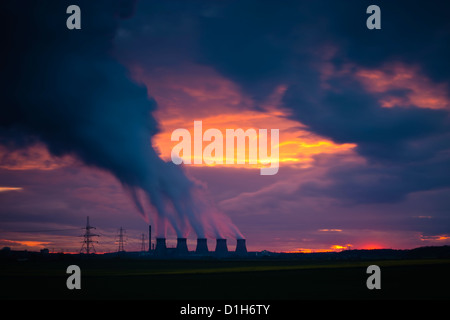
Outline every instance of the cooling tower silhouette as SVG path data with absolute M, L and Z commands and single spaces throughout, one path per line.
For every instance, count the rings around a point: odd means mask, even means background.
M 198 254 L 206 254 L 208 253 L 207 240 L 206 238 L 198 238 L 197 241 L 196 251 L 194 251 Z
M 164 238 L 156 238 L 156 241 L 155 254 L 160 255 L 165 255 L 167 251 L 166 244 L 166 239 Z
M 188 254 L 188 251 L 187 242 L 186 238 L 177 238 L 177 242 L 176 253 L 178 255 L 184 255 Z
M 245 255 L 247 254 L 246 241 L 245 239 L 237 239 L 237 241 L 235 253 L 239 255 Z
M 227 243 L 227 239 L 216 239 L 216 244 L 215 253 L 219 255 L 223 255 L 228 253 Z

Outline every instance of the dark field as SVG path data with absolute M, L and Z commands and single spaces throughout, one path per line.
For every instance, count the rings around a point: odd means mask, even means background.
M 212 260 L 132 260 L 106 259 L 108 260 L 44 261 L 2 261 L 0 267 L 0 299 L 103 299 L 204 300 L 212 299 L 217 300 L 284 300 L 299 299 L 303 300 L 338 299 L 450 299 L 450 260 L 439 259 L 429 260 L 338 261 L 316 261 L 250 260 L 234 261 Z M 381 290 L 368 290 L 365 282 L 369 276 L 366 272 L 367 267 L 373 263 L 381 268 Z M 81 290 L 68 290 L 65 282 L 69 276 L 66 272 L 67 267 L 72 264 L 78 265 L 81 269 Z

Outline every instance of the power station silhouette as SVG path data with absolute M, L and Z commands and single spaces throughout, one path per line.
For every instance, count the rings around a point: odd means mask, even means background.
M 235 251 L 228 251 L 227 239 L 217 237 L 215 249 L 211 252 L 208 248 L 208 238 L 198 238 L 197 241 L 195 250 L 189 251 L 187 242 L 187 238 L 177 238 L 176 247 L 169 247 L 167 246 L 165 237 L 156 237 L 155 240 L 156 244 L 153 246 L 152 239 L 152 228 L 150 224 L 148 227 L 148 249 L 146 251 L 145 234 L 141 234 L 141 247 L 140 254 L 150 257 L 160 258 L 181 257 L 200 257 L 204 256 L 225 257 L 245 257 L 248 253 L 246 246 L 246 239 L 237 239 Z M 91 254 L 96 253 L 94 243 L 99 243 L 93 238 L 101 236 L 98 234 L 92 233 L 91 230 L 96 228 L 90 225 L 89 218 L 88 215 L 83 239 L 84 238 L 80 253 Z M 126 252 L 124 242 L 124 229 L 120 227 L 117 253 L 125 254 Z

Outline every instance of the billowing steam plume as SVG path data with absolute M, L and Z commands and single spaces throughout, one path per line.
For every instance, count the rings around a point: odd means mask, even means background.
M 42 140 L 54 156 L 72 155 L 83 161 L 87 165 L 106 170 L 115 176 L 129 193 L 144 218 L 148 219 L 140 194 L 144 194 L 155 209 L 157 216 L 157 232 L 161 235 L 165 234 L 167 220 L 180 238 L 193 229 L 200 238 L 207 236 L 223 237 L 227 235 L 241 239 L 241 234 L 225 216 L 220 214 L 205 200 L 204 191 L 200 184 L 186 177 L 181 168 L 161 160 L 151 145 L 151 137 L 158 131 L 157 124 L 151 113 L 156 109 L 156 102 L 148 98 L 146 89 L 137 85 L 128 76 L 127 70 L 112 58 L 111 49 L 118 22 L 133 13 L 133 1 L 114 0 L 76 1 L 82 11 L 82 30 L 67 30 L 66 25 L 66 9 L 71 3 L 63 0 L 15 1 L 5 1 L 0 2 L 0 27 L 4 49 L 0 52 L 1 74 L 1 94 L 0 143 L 11 149 L 21 148 Z

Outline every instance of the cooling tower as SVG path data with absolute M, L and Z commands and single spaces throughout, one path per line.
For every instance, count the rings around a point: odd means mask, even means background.
M 215 253 L 220 255 L 228 253 L 227 242 L 227 240 L 225 239 L 216 239 L 216 244 Z
M 176 253 L 178 255 L 186 255 L 188 254 L 188 250 L 186 238 L 177 238 L 177 242 Z
M 235 253 L 239 255 L 245 255 L 247 254 L 246 241 L 245 239 L 237 239 L 237 241 Z
M 165 255 L 167 250 L 166 249 L 166 239 L 164 238 L 156 238 L 156 242 L 155 253 L 158 255 Z
M 207 240 L 206 238 L 198 238 L 197 241 L 196 251 L 194 251 L 198 254 L 206 254 L 208 253 Z

